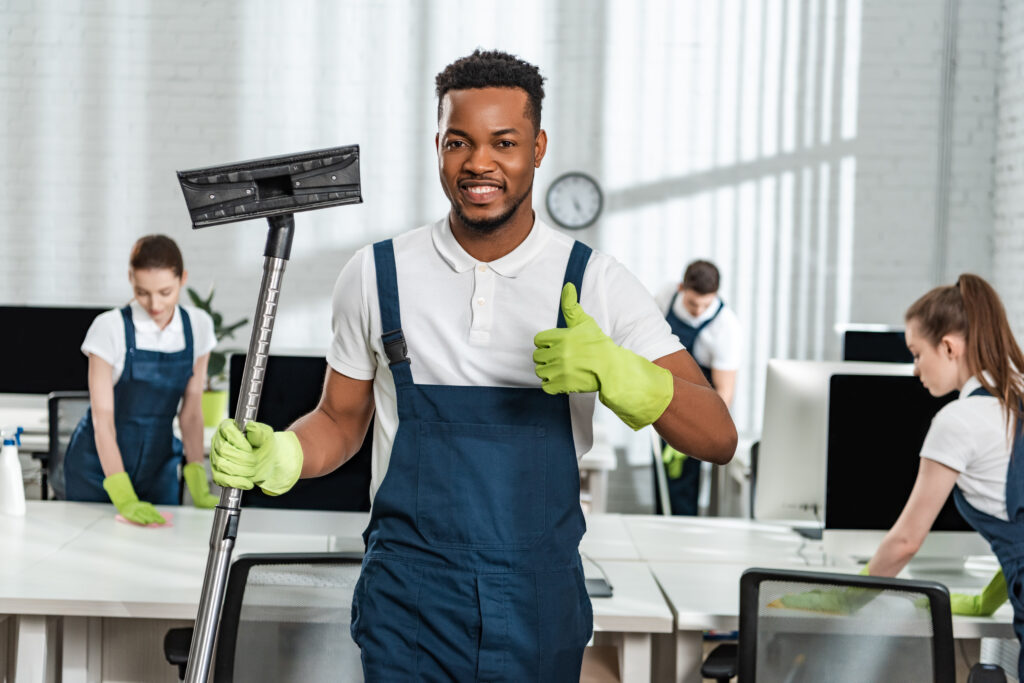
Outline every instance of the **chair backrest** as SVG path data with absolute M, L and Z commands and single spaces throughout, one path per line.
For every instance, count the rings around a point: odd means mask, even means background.
M 828 681 L 832 683 L 907 681 L 946 683 L 955 682 L 952 625 L 948 590 L 940 583 L 854 575 L 753 568 L 742 574 L 740 589 L 739 680 L 748 683 L 772 681 Z
M 350 635 L 352 594 L 361 569 L 362 555 L 357 553 L 243 554 L 233 562 L 229 573 L 217 642 L 214 666 L 214 681 L 221 683 L 232 681 L 362 681 L 360 653 Z
M 65 498 L 63 467 L 64 458 L 71 435 L 89 407 L 89 393 L 85 391 L 58 391 L 48 394 L 48 429 L 49 451 L 44 465 L 49 485 L 53 490 L 56 498 L 61 499 Z

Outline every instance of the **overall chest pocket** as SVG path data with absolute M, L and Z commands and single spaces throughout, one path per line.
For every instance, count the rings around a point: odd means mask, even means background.
M 546 530 L 546 508 L 547 460 L 545 430 L 541 427 L 513 425 L 489 425 L 427 422 L 420 425 L 417 494 L 417 521 L 420 532 L 434 545 L 465 548 L 526 548 L 539 540 Z

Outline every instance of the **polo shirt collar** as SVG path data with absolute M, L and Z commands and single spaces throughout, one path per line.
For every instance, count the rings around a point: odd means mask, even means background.
M 702 312 L 700 316 L 694 317 L 689 312 L 682 304 L 682 292 L 678 292 L 677 297 L 679 303 L 679 307 L 682 311 L 682 320 L 692 326 L 698 326 L 716 314 L 721 303 L 721 299 L 717 296 L 706 309 Z
M 132 321 L 137 330 L 142 332 L 159 334 L 180 331 L 183 329 L 182 322 L 179 312 L 179 306 L 175 306 L 171 321 L 164 330 L 159 329 L 156 324 L 145 309 L 137 300 L 133 299 L 130 303 L 132 311 Z
M 983 386 L 977 376 L 971 375 L 960 390 L 959 399 L 967 399 L 973 391 Z M 991 384 L 993 381 L 991 376 L 987 371 L 983 371 L 985 377 Z
M 551 229 L 538 218 L 535 218 L 534 225 L 524 241 L 508 254 L 487 264 L 493 271 L 505 277 L 514 278 L 537 256 L 542 252 L 550 237 Z M 436 249 L 445 262 L 456 272 L 465 272 L 475 267 L 479 262 L 465 251 L 455 238 L 451 230 L 447 215 L 432 226 L 432 239 Z

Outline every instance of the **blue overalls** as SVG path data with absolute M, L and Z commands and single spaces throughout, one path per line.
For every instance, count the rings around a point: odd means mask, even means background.
M 401 325 L 393 246 L 390 240 L 373 245 L 384 344 L 395 383 L 399 421 L 386 476 L 377 492 L 364 538 L 367 550 L 353 599 L 351 635 L 360 648 L 367 682 L 428 681 L 579 681 L 583 651 L 592 633 L 592 612 L 578 551 L 585 526 L 579 499 L 579 476 L 567 395 L 548 395 L 538 388 L 427 385 L 414 383 Z M 564 276 L 579 289 L 591 249 L 576 242 Z M 559 328 L 566 326 L 560 309 L 557 314 Z
M 959 487 L 954 487 L 954 500 L 958 510 L 965 520 L 988 541 L 1002 568 L 1006 581 L 1008 596 L 1014 611 L 1013 627 L 1019 641 L 1024 645 L 1024 439 L 1022 435 L 1022 424 L 1018 424 L 1007 471 L 1006 488 L 1006 505 L 1009 521 L 1005 521 L 976 509 L 967 501 Z M 1018 677 L 1024 680 L 1024 648 L 1018 660 Z M 992 395 L 981 386 L 970 393 L 970 397 Z
M 694 458 L 687 458 L 683 463 L 682 472 L 678 478 L 667 478 L 669 497 L 673 515 L 696 515 L 698 511 L 698 502 L 701 462 Z M 679 293 L 677 292 L 670 302 L 666 318 L 673 332 L 693 357 L 699 335 L 711 322 L 715 320 L 724 308 L 724 302 L 720 301 L 717 309 L 712 316 L 695 327 L 679 318 L 674 312 L 674 305 Z M 697 364 L 708 381 L 713 387 L 711 367 Z M 655 487 L 656 513 L 661 514 L 661 500 Z
M 114 390 L 114 416 L 117 442 L 125 469 L 140 500 L 158 504 L 178 504 L 180 500 L 178 469 L 183 451 L 180 440 L 173 436 L 172 422 L 193 370 L 193 339 L 190 318 L 183 308 L 179 307 L 185 338 L 185 349 L 170 353 L 137 349 L 135 339 L 135 332 L 130 306 L 125 306 L 121 311 L 125 327 L 126 347 L 125 364 Z M 64 460 L 64 498 L 76 501 L 108 502 L 109 498 L 102 486 L 104 475 L 96 447 L 90 406 L 72 434 Z

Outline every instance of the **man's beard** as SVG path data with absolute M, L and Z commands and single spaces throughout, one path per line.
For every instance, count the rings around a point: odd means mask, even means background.
M 528 195 L 532 189 L 532 181 L 531 184 L 524 193 L 513 201 L 507 210 L 495 217 L 480 219 L 472 219 L 465 215 L 460 204 L 452 202 L 456 214 L 465 226 L 476 232 L 483 234 L 487 234 L 492 233 L 505 224 L 515 213 Z

